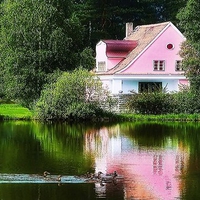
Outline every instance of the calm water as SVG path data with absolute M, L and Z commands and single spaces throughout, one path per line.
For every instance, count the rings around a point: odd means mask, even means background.
M 21 174 L 42 174 L 45 170 L 49 171 L 53 174 L 80 175 L 90 172 L 112 172 L 115 170 L 125 178 L 115 183 L 107 183 L 102 186 L 98 183 L 70 184 L 48 184 L 0 183 L 0 200 L 90 200 L 99 199 L 122 200 L 148 200 L 152 199 L 165 200 L 181 199 L 186 200 L 200 200 L 200 124 L 196 123 L 127 123 L 102 125 L 60 124 L 45 124 L 33 122 L 16 121 L 18 122 L 7 121 L 5 122 L 0 122 L 0 173 Z

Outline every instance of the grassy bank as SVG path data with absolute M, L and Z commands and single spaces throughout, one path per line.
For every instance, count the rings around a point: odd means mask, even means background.
M 120 121 L 172 121 L 170 122 L 177 121 L 192 121 L 197 122 L 195 121 L 200 121 L 200 114 L 176 114 L 156 115 L 148 115 L 134 114 L 130 114 L 126 113 L 124 114 L 118 114 L 117 116 L 113 116 L 112 118 L 112 122 L 113 120 Z M 0 119 L 5 120 L 9 120 L 7 119 L 14 120 L 28 120 L 32 119 L 33 115 L 33 114 L 29 109 L 25 108 L 18 104 L 10 103 L 0 103 Z M 108 117 L 106 117 L 106 122 L 107 120 L 109 121 Z
M 196 122 L 199 121 L 200 123 L 200 114 L 184 114 L 180 113 L 182 114 L 174 114 L 156 115 L 150 115 L 132 114 L 120 114 L 119 117 L 121 120 L 126 121 L 171 121 L 169 122 L 178 121 L 183 122 L 183 121 L 187 122 L 186 121 Z
M 2 103 L 4 104 L 0 104 L 0 119 L 4 119 L 4 120 L 8 119 L 21 120 L 28 120 L 32 118 L 32 113 L 29 109 L 25 108 L 18 104 L 8 104 Z

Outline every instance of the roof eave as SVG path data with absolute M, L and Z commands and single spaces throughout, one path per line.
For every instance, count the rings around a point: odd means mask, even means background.
M 172 25 L 176 28 L 170 21 L 157 36 L 144 48 L 144 50 L 139 53 L 128 65 L 119 71 L 115 72 L 118 73 L 120 73 L 124 71 L 129 67 L 147 50 L 160 36 L 170 25 Z

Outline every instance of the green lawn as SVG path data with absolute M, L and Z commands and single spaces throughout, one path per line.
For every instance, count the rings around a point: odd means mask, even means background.
M 0 104 L 0 115 L 2 119 L 31 119 L 32 115 L 32 113 L 29 109 L 25 108 L 18 104 Z

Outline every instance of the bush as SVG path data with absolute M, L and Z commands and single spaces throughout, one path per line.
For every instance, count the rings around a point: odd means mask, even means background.
M 188 114 L 192 114 L 196 113 L 196 114 L 200 113 L 200 104 L 198 103 L 200 98 L 200 91 L 196 91 L 196 92 L 192 91 L 189 87 L 181 87 L 180 91 L 179 92 L 169 93 L 164 92 L 166 91 L 151 92 L 149 93 L 145 92 L 140 94 L 134 93 L 134 94 L 130 96 L 129 100 L 127 102 L 128 109 L 133 112 L 141 114 L 181 114 L 179 113 Z
M 55 82 L 48 85 L 44 89 L 40 98 L 36 104 L 35 110 L 36 112 L 36 117 L 43 119 L 61 120 L 72 119 L 87 119 L 95 117 L 99 117 L 103 115 L 106 111 L 102 109 L 102 105 L 104 105 L 110 99 L 109 92 L 103 88 L 102 83 L 98 78 L 86 70 L 82 69 L 77 69 L 71 73 L 64 72 Z
M 200 104 L 198 103 L 199 101 L 200 95 L 200 91 L 194 92 L 187 87 L 182 87 L 180 91 L 173 94 L 173 100 L 174 108 L 173 112 L 176 114 L 183 113 L 192 114 L 196 113 L 200 113 Z
M 168 93 L 167 93 L 160 91 L 156 91 L 158 92 L 153 92 L 147 93 L 149 92 L 144 92 L 139 94 L 135 93 L 131 95 L 127 102 L 127 105 L 128 109 L 134 112 L 141 114 L 164 114 L 171 113 L 173 108 L 173 96 Z

